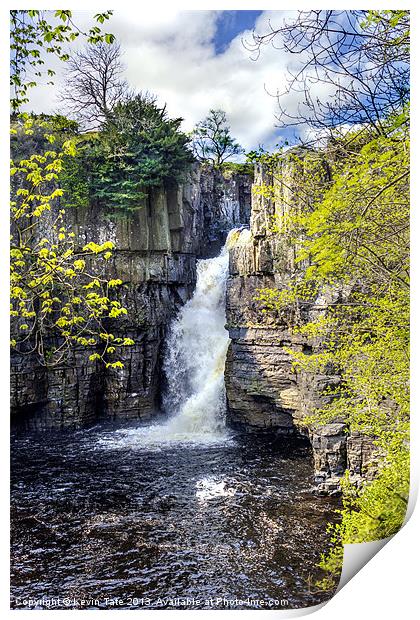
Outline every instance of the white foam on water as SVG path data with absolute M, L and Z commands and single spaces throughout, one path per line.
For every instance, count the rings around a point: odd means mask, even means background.
M 202 503 L 206 503 L 210 500 L 222 497 L 233 497 L 236 493 L 236 489 L 227 487 L 227 482 L 224 480 L 220 480 L 213 477 L 207 477 L 201 479 L 196 482 L 196 492 L 195 494 L 198 501 Z

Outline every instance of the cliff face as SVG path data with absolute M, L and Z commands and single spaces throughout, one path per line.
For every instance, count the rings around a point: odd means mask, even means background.
M 313 431 L 304 427 L 303 419 L 327 401 L 323 389 L 340 381 L 337 375 L 298 373 L 292 367 L 293 358 L 285 349 L 292 349 L 308 353 L 318 344 L 292 332 L 296 323 L 312 319 L 343 292 L 331 292 L 311 304 L 282 313 L 264 312 L 257 299 L 259 289 L 282 287 L 296 272 L 296 248 L 287 233 L 272 233 L 273 216 L 286 215 L 291 204 L 299 205 L 301 170 L 285 159 L 273 179 L 261 168 L 257 168 L 251 197 L 251 179 L 245 175 L 232 175 L 228 180 L 219 173 L 194 168 L 184 186 L 154 192 L 149 201 L 130 217 L 112 221 L 96 207 L 68 210 L 67 218 L 81 245 L 91 240 L 101 243 L 109 239 L 117 246 L 107 276 L 120 278 L 124 283 L 120 295 L 128 313 L 114 333 L 132 338 L 136 344 L 122 351 L 123 369 L 105 369 L 103 364 L 88 362 L 89 349 L 75 350 L 71 362 L 48 370 L 36 364 L 32 357 L 15 355 L 12 359 L 12 422 L 39 429 L 77 427 L 90 423 L 99 417 L 151 419 L 158 410 L 163 377 L 161 371 L 168 325 L 178 310 L 191 296 L 195 288 L 197 259 L 218 254 L 229 229 L 250 223 L 250 231 L 242 234 L 239 244 L 230 250 L 230 276 L 228 280 L 226 302 L 227 323 L 231 340 L 227 356 L 225 374 L 228 408 L 228 424 L 246 432 L 275 432 L 281 434 L 302 434 L 309 437 L 313 448 L 316 486 L 319 493 L 338 492 L 340 478 L 347 467 L 355 480 L 369 477 L 368 467 L 372 454 L 372 444 L 367 438 L 348 431 L 340 420 Z M 257 192 L 262 183 L 277 184 L 276 200 L 270 200 Z
M 203 213 L 202 232 L 204 239 L 202 253 L 203 257 L 212 257 L 218 254 L 225 241 L 228 232 L 233 228 L 249 224 L 251 209 L 251 193 L 252 179 L 248 175 L 230 173 L 225 177 L 219 172 L 201 170 L 201 200 Z
M 123 369 L 105 369 L 103 364 L 88 362 L 89 350 L 75 350 L 71 362 L 48 370 L 36 364 L 33 358 L 13 354 L 11 376 L 12 408 L 12 423 L 39 429 L 75 427 L 90 423 L 100 416 L 149 419 L 158 409 L 165 335 L 170 321 L 178 309 L 193 293 L 196 277 L 196 259 L 219 251 L 227 231 L 232 227 L 248 221 L 251 179 L 244 175 L 234 175 L 227 181 L 219 172 L 203 171 L 197 165 L 183 186 L 154 192 L 149 200 L 133 216 L 115 221 L 108 220 L 98 208 L 67 209 L 67 223 L 73 228 L 81 245 L 90 240 L 100 243 L 110 239 L 117 246 L 107 275 L 124 280 L 120 295 L 128 313 L 113 334 L 133 338 L 135 345 L 122 350 Z
M 340 479 L 347 467 L 355 480 L 368 476 L 367 467 L 371 458 L 372 444 L 367 438 L 354 434 L 348 434 L 345 425 L 338 421 L 311 432 L 304 425 L 302 420 L 316 408 L 325 404 L 329 398 L 323 394 L 324 387 L 336 385 L 341 379 L 337 375 L 298 373 L 292 367 L 293 358 L 285 349 L 309 353 L 316 344 L 293 332 L 293 327 L 299 322 L 311 320 L 342 292 L 331 292 L 311 304 L 285 312 L 263 312 L 261 305 L 256 299 L 263 288 L 278 288 L 287 283 L 298 269 L 295 260 L 297 249 L 286 232 L 280 234 L 272 232 L 273 217 L 286 215 L 291 204 L 301 208 L 298 187 L 302 171 L 286 159 L 281 162 L 274 178 L 261 168 L 257 168 L 252 196 L 250 235 L 230 251 L 230 273 L 227 289 L 227 321 L 231 340 L 226 361 L 225 377 L 228 405 L 228 423 L 233 427 L 250 432 L 275 432 L 282 435 L 296 433 L 308 436 L 313 447 L 316 489 L 320 493 L 338 493 Z M 258 190 L 263 183 L 276 185 L 276 199 L 265 198 Z

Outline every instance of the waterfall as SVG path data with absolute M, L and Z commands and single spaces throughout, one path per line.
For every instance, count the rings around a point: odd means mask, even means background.
M 125 447 L 129 443 L 138 446 L 150 446 L 176 442 L 213 443 L 229 439 L 224 422 L 226 403 L 224 380 L 224 368 L 229 339 L 226 328 L 225 295 L 229 257 L 228 253 L 229 247 L 239 242 L 242 232 L 234 228 L 229 234 L 225 244 L 217 258 L 198 260 L 196 288 L 193 296 L 180 310 L 169 331 L 163 368 L 167 381 L 167 388 L 163 398 L 163 410 L 169 416 L 166 422 L 136 429 L 122 429 L 116 432 L 123 434 Z
M 193 297 L 184 305 L 171 327 L 167 343 L 167 352 L 164 364 L 164 371 L 167 378 L 168 388 L 163 400 L 164 410 L 173 416 L 167 425 L 167 430 L 172 434 L 216 434 L 223 431 L 225 407 L 224 367 L 229 338 L 225 326 L 225 289 L 228 270 L 228 251 L 225 245 L 218 257 L 199 261 L 197 267 L 197 284 Z

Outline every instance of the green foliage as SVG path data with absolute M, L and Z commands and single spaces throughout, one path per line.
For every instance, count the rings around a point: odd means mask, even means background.
M 368 32 L 370 28 L 374 29 L 380 37 L 385 48 L 395 48 L 400 54 L 403 53 L 409 54 L 410 22 L 410 12 L 407 10 L 371 10 L 366 13 L 366 17 L 361 23 L 361 27 Z
M 280 161 L 283 159 L 285 151 L 284 147 L 289 144 L 286 140 L 283 145 L 279 144 L 275 145 L 275 151 L 267 151 L 261 144 L 258 149 L 246 153 L 246 162 L 254 165 L 257 164 L 263 164 L 266 171 L 273 172 L 277 167 Z
M 80 165 L 85 171 L 80 178 L 83 183 L 87 182 L 89 195 L 113 215 L 130 213 L 140 208 L 152 189 L 173 184 L 182 181 L 193 160 L 188 147 L 188 137 L 180 131 L 181 118 L 169 119 L 165 108 L 158 107 L 154 100 L 138 94 L 130 100 L 115 106 L 110 120 L 106 122 L 101 132 L 91 139 L 85 140 L 80 149 L 81 156 Z
M 75 155 L 70 157 L 66 155 L 63 158 L 63 166 L 60 175 L 60 184 L 63 190 L 62 205 L 66 208 L 73 208 L 88 207 L 91 203 L 91 197 L 89 189 L 89 169 L 83 153 L 83 147 L 79 141 L 76 140 L 77 148 Z
M 115 338 L 110 329 L 127 311 L 111 292 L 123 283 L 119 280 L 106 278 L 105 264 L 112 258 L 113 244 L 108 241 L 99 245 L 91 241 L 80 247 L 74 233 L 66 224 L 65 211 L 58 207 L 65 191 L 58 183 L 63 170 L 76 155 L 75 123 L 60 116 L 17 114 L 19 107 L 28 101 L 29 89 L 36 85 L 36 81 L 28 82 L 25 77 L 27 70 L 35 70 L 35 77 L 41 77 L 42 71 L 37 68 L 44 63 L 40 53 L 52 54 L 65 62 L 69 56 L 63 52 L 63 45 L 72 41 L 82 32 L 72 22 L 71 11 L 56 11 L 54 17 L 64 23 L 53 25 L 51 13 L 46 20 L 40 11 L 11 11 L 11 79 L 15 95 L 11 100 L 12 113 L 11 210 L 10 278 L 11 284 L 11 347 L 20 354 L 35 354 L 42 365 L 51 366 L 66 361 L 74 347 L 96 349 L 90 360 L 102 359 L 109 367 L 122 368 L 122 362 L 113 358 L 120 348 L 134 343 L 129 338 Z M 87 36 L 91 43 L 113 39 L 113 35 L 102 35 L 99 26 L 92 26 Z M 100 24 L 111 15 L 109 11 L 94 16 Z M 54 75 L 53 71 L 48 69 L 47 74 Z
M 315 426 L 333 421 L 345 422 L 348 431 L 357 431 L 372 440 L 375 450 L 369 477 L 362 484 L 348 472 L 343 481 L 343 506 L 340 523 L 330 526 L 332 549 L 323 557 L 320 565 L 327 573 L 319 587 L 332 587 L 341 569 L 344 544 L 374 540 L 395 534 L 404 521 L 409 491 L 409 88 L 408 78 L 409 11 L 366 11 L 356 15 L 364 38 L 358 53 L 355 48 L 347 65 L 333 38 L 321 38 L 335 22 L 321 24 L 318 13 L 302 14 L 286 33 L 286 41 L 296 53 L 310 38 L 313 44 L 310 62 L 318 75 L 336 88 L 333 105 L 306 100 L 312 115 L 306 120 L 309 125 L 327 130 L 329 137 L 322 152 L 297 150 L 271 157 L 262 152 L 251 154 L 258 163 L 266 164 L 268 183 L 257 190 L 267 199 L 275 201 L 277 212 L 273 232 L 286 236 L 296 249 L 296 270 L 282 290 L 260 290 L 259 299 L 265 311 L 280 314 L 293 313 L 296 331 L 306 336 L 312 346 L 310 353 L 291 351 L 296 371 L 340 375 L 340 384 L 326 389 L 327 403 L 306 419 L 306 425 Z M 348 91 L 340 83 L 340 68 L 349 77 L 355 67 L 359 83 Z M 372 73 L 359 71 L 365 57 L 369 59 Z M 337 72 L 331 68 L 331 57 L 341 59 Z M 310 316 L 300 310 L 310 307 Z
M 11 285 L 12 348 L 23 354 L 35 353 L 42 365 L 54 365 L 66 360 L 73 346 L 96 348 L 95 359 L 102 359 L 111 365 L 117 363 L 109 360 L 110 356 L 127 343 L 120 339 L 116 340 L 110 330 L 113 320 L 128 312 L 112 294 L 110 290 L 123 283 L 119 280 L 109 280 L 105 275 L 106 264 L 112 256 L 113 244 L 109 241 L 99 245 L 92 241 L 79 248 L 73 232 L 65 225 L 65 210 L 57 209 L 56 205 L 63 193 L 57 182 L 63 167 L 63 159 L 76 155 L 73 140 L 66 140 L 58 150 L 53 149 L 54 139 L 52 133 L 47 133 L 49 147 L 20 160 L 11 160 L 12 192 L 11 212 L 12 228 L 10 255 Z M 13 132 L 31 135 L 34 120 L 29 116 Z M 51 132 L 48 122 L 44 122 L 45 130 Z
M 254 167 L 253 163 L 249 162 L 242 163 L 232 162 L 228 162 L 226 161 L 221 164 L 220 168 L 225 178 L 229 178 L 234 174 L 240 174 L 247 175 L 253 178 L 254 172 Z
M 11 50 L 10 65 L 10 82 L 14 95 L 11 99 L 11 107 L 13 111 L 18 111 L 22 105 L 29 102 L 29 90 L 37 85 L 37 81 L 44 75 L 52 77 L 56 74 L 53 69 L 45 67 L 45 56 L 51 55 L 63 61 L 68 61 L 67 45 L 74 41 L 80 36 L 86 37 L 89 43 L 97 43 L 103 41 L 109 43 L 114 40 L 114 35 L 107 33 L 103 34 L 98 25 L 93 25 L 88 31 L 84 32 L 74 23 L 71 10 L 44 11 L 36 10 L 11 10 L 10 15 Z M 94 20 L 102 25 L 111 15 L 113 11 L 106 11 L 95 15 Z M 26 73 L 30 71 L 33 77 L 29 80 Z
M 53 140 L 56 149 L 61 148 L 64 143 L 70 139 L 77 148 L 71 155 L 64 151 L 61 160 L 61 167 L 59 175 L 59 183 L 63 192 L 60 198 L 60 204 L 62 208 L 88 206 L 90 201 L 89 188 L 89 173 L 83 155 L 83 146 L 91 137 L 85 134 L 80 136 L 77 122 L 68 119 L 60 115 L 32 114 L 24 116 L 20 115 L 11 117 L 14 130 L 11 136 L 11 151 L 14 159 L 25 159 L 37 152 L 41 153 L 48 150 L 49 140 Z M 25 117 L 24 123 L 27 129 L 23 132 L 22 123 Z M 30 121 L 30 133 L 28 129 L 28 122 Z
M 64 153 L 59 178 L 62 190 L 61 205 L 65 207 L 84 207 L 97 203 L 109 214 L 114 216 L 130 214 L 143 206 L 151 190 L 162 186 L 170 186 L 183 180 L 193 160 L 188 146 L 188 137 L 179 130 L 181 119 L 169 119 L 164 108 L 159 108 L 153 100 L 139 95 L 127 102 L 116 104 L 111 120 L 106 123 L 101 131 L 80 134 L 76 123 L 60 116 L 32 115 L 32 134 L 28 143 L 28 135 L 22 141 L 20 133 L 13 141 L 14 152 L 26 155 L 44 149 L 46 142 L 43 120 L 48 124 L 49 130 L 59 145 L 71 137 L 78 149 L 70 156 Z
M 37 151 L 44 151 L 53 143 L 60 146 L 70 138 L 74 137 L 78 130 L 78 126 L 76 122 L 72 121 L 61 115 L 33 114 L 13 114 L 11 117 L 11 126 L 13 130 L 10 137 L 11 147 L 11 151 L 14 158 L 26 158 Z
M 191 134 L 193 151 L 198 160 L 204 163 L 209 163 L 218 169 L 226 160 L 234 156 L 244 154 L 244 149 L 235 140 L 231 135 L 230 127 L 227 121 L 226 113 L 222 110 L 217 110 L 211 109 L 208 116 L 196 125 Z
M 343 506 L 340 523 L 331 527 L 333 547 L 322 559 L 321 566 L 328 574 L 320 586 L 329 587 L 341 569 L 342 544 L 374 540 L 394 534 L 404 521 L 409 489 L 409 222 L 409 146 L 407 109 L 383 123 L 387 133 L 372 138 L 368 129 L 345 153 L 328 158 L 329 152 L 288 155 L 281 165 L 288 165 L 294 157 L 295 173 L 300 179 L 299 190 L 285 211 L 278 215 L 273 232 L 287 235 L 297 248 L 297 268 L 288 286 L 278 290 L 266 289 L 260 291 L 259 299 L 264 311 L 281 313 L 298 310 L 308 304 L 317 311 L 309 322 L 298 323 L 295 331 L 305 335 L 313 345 L 313 354 L 290 351 L 297 372 L 337 374 L 341 377 L 340 386 L 325 390 L 330 402 L 307 418 L 306 425 L 315 426 L 337 420 L 345 422 L 349 430 L 358 431 L 374 440 L 377 472 L 373 479 L 357 488 L 349 475 L 343 480 Z M 274 200 L 282 186 L 274 183 L 260 190 Z M 320 159 L 328 159 L 329 174 L 323 174 Z
M 398 282 L 404 287 L 408 287 L 409 272 L 407 246 L 408 215 L 409 205 L 408 199 L 409 147 L 407 131 L 397 126 L 388 136 L 380 136 L 361 148 L 358 154 L 336 165 L 333 182 L 324 199 L 311 214 L 305 215 L 302 223 L 310 237 L 304 244 L 299 256 L 300 260 L 310 258 L 313 264 L 313 278 L 348 280 L 360 275 L 372 282 Z
M 360 489 L 354 487 L 347 472 L 342 482 L 343 496 L 343 508 L 339 512 L 341 518 L 339 523 L 329 525 L 330 539 L 333 545 L 330 551 L 322 556 L 319 566 L 326 572 L 326 576 L 318 585 L 325 588 L 333 587 L 336 582 L 334 578 L 340 575 L 342 567 L 343 553 L 343 545 L 373 541 L 389 537 L 398 532 L 405 518 L 408 500 L 409 478 L 409 450 L 407 445 L 403 446 L 398 445 L 388 450 L 388 457 L 382 464 L 380 469 L 373 481 L 366 484 Z

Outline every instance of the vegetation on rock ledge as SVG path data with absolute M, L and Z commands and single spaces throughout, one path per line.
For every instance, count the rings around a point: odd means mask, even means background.
M 319 303 L 327 307 L 313 320 L 296 328 L 316 344 L 311 355 L 292 352 L 297 372 L 332 372 L 342 377 L 339 387 L 327 390 L 330 403 L 308 418 L 307 423 L 315 426 L 333 421 L 345 422 L 349 431 L 357 431 L 373 439 L 376 450 L 376 473 L 371 481 L 355 484 L 348 473 L 343 482 L 343 506 L 340 523 L 330 526 L 332 547 L 319 564 L 327 572 L 321 587 L 332 587 L 341 570 L 344 544 L 375 540 L 395 534 L 404 522 L 409 491 L 409 109 L 407 75 L 408 15 L 406 11 L 358 12 L 352 27 L 356 30 L 352 50 L 342 56 L 336 75 L 329 64 L 332 55 L 339 54 L 340 35 L 348 26 L 339 25 L 333 11 L 301 13 L 297 21 L 282 30 L 286 45 L 296 54 L 310 38 L 313 56 L 308 62 L 326 82 L 336 86 L 336 98 L 329 104 L 307 100 L 307 116 L 294 119 L 324 132 L 325 146 L 260 157 L 262 163 L 266 162 L 274 181 L 259 190 L 268 198 L 283 204 L 283 214 L 277 217 L 272 233 L 287 236 L 298 249 L 296 274 L 289 287 L 261 290 L 259 300 L 265 310 L 281 312 L 283 308 Z M 299 174 L 298 195 L 292 204 L 286 204 L 279 167 L 292 160 Z M 348 89 L 343 85 L 341 71 L 349 81 L 360 65 L 353 62 L 356 54 L 361 61 L 370 61 L 370 70 L 359 76 L 358 88 Z M 303 84 L 292 80 L 291 87 L 304 88 Z M 367 89 L 373 97 L 366 99 Z

